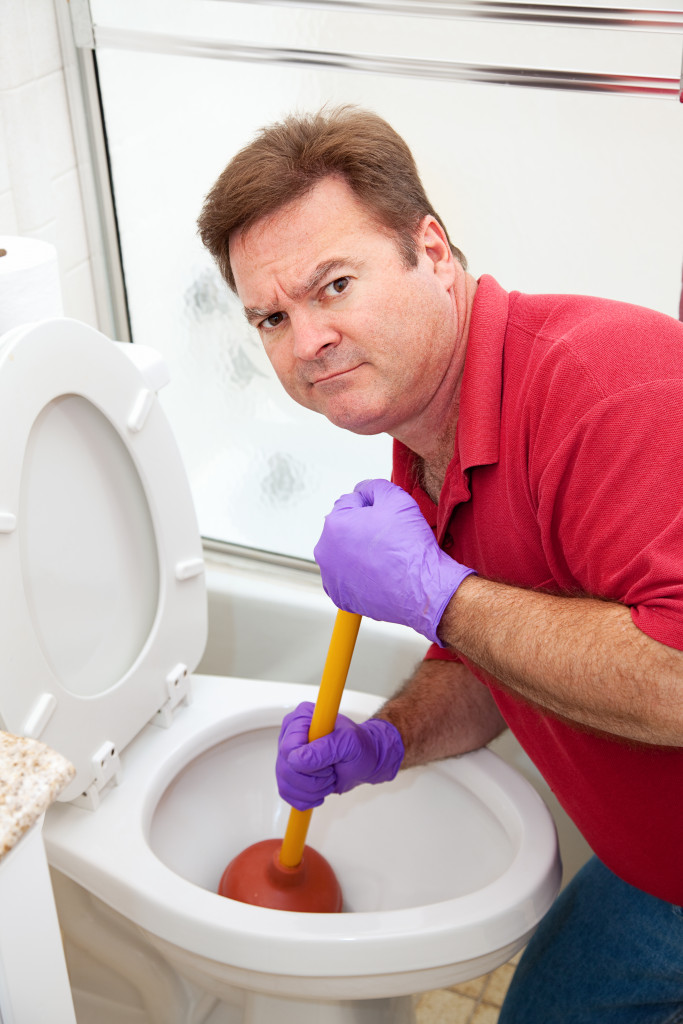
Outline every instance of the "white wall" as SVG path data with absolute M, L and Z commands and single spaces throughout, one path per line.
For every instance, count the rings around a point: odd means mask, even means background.
M 1 0 L 0 59 L 0 234 L 17 235 L 41 239 L 57 246 L 65 315 L 74 317 L 98 327 L 89 251 L 86 236 L 79 177 L 66 95 L 63 66 L 53 0 Z

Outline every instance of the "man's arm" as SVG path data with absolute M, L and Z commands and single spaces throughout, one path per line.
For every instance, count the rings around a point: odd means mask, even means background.
M 633 741 L 666 746 L 683 746 L 683 652 L 652 640 L 633 623 L 628 605 L 585 597 L 554 596 L 481 579 L 442 551 L 414 500 L 400 488 L 381 480 L 365 481 L 335 503 L 315 551 L 326 591 L 338 607 L 382 620 L 406 624 L 429 639 L 458 651 L 516 694 L 578 725 Z
M 486 745 L 504 730 L 506 726 L 488 689 L 461 663 L 443 660 L 429 660 L 421 663 L 399 692 L 382 707 L 375 717 L 388 721 L 396 727 L 401 735 L 405 750 L 402 767 L 410 767 L 468 752 Z
M 634 625 L 628 607 L 617 603 L 581 597 L 568 598 L 524 590 L 469 575 L 449 601 L 436 632 L 441 642 L 463 654 L 520 696 L 580 725 L 638 742 L 660 745 L 683 746 L 683 653 L 650 638 Z

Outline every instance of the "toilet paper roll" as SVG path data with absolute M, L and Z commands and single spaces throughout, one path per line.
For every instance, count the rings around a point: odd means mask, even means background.
M 0 335 L 19 325 L 63 315 L 63 308 L 58 267 L 57 252 L 54 246 L 41 240 L 15 236 L 0 235 Z

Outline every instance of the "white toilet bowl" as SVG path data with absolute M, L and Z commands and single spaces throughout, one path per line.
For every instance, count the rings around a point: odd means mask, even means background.
M 288 809 L 277 796 L 273 771 L 277 732 L 284 712 L 314 694 L 309 686 L 192 675 L 206 639 L 206 605 L 200 545 L 186 478 L 155 393 L 167 378 L 162 362 L 149 350 L 112 343 L 85 325 L 60 319 L 15 330 L 0 340 L 0 411 L 12 443 L 0 456 L 0 572 L 11 581 L 0 622 L 0 651 L 2 724 L 11 731 L 40 737 L 75 763 L 78 778 L 47 815 L 44 832 L 64 932 L 71 944 L 93 951 L 99 964 L 88 984 L 92 1017 L 79 1016 L 79 1024 L 105 1020 L 103 1006 L 114 990 L 102 973 L 106 965 L 140 993 L 141 1009 L 132 1006 L 130 1020 L 222 1024 L 407 1024 L 414 1019 L 410 994 L 477 976 L 504 962 L 523 945 L 557 894 L 560 870 L 555 833 L 549 813 L 531 786 L 491 752 L 483 751 L 400 774 L 393 783 L 331 798 L 314 815 L 308 841 L 331 861 L 346 897 L 343 914 L 291 914 L 236 903 L 215 894 L 223 867 L 250 843 L 284 833 Z M 347 691 L 341 709 L 360 720 L 375 711 L 379 699 Z

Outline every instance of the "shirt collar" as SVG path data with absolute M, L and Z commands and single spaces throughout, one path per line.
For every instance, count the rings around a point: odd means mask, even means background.
M 479 280 L 473 303 L 461 392 L 458 424 L 456 434 L 456 447 L 462 471 L 473 467 L 497 463 L 499 455 L 503 365 L 503 351 L 508 315 L 509 296 L 490 275 L 485 275 Z

